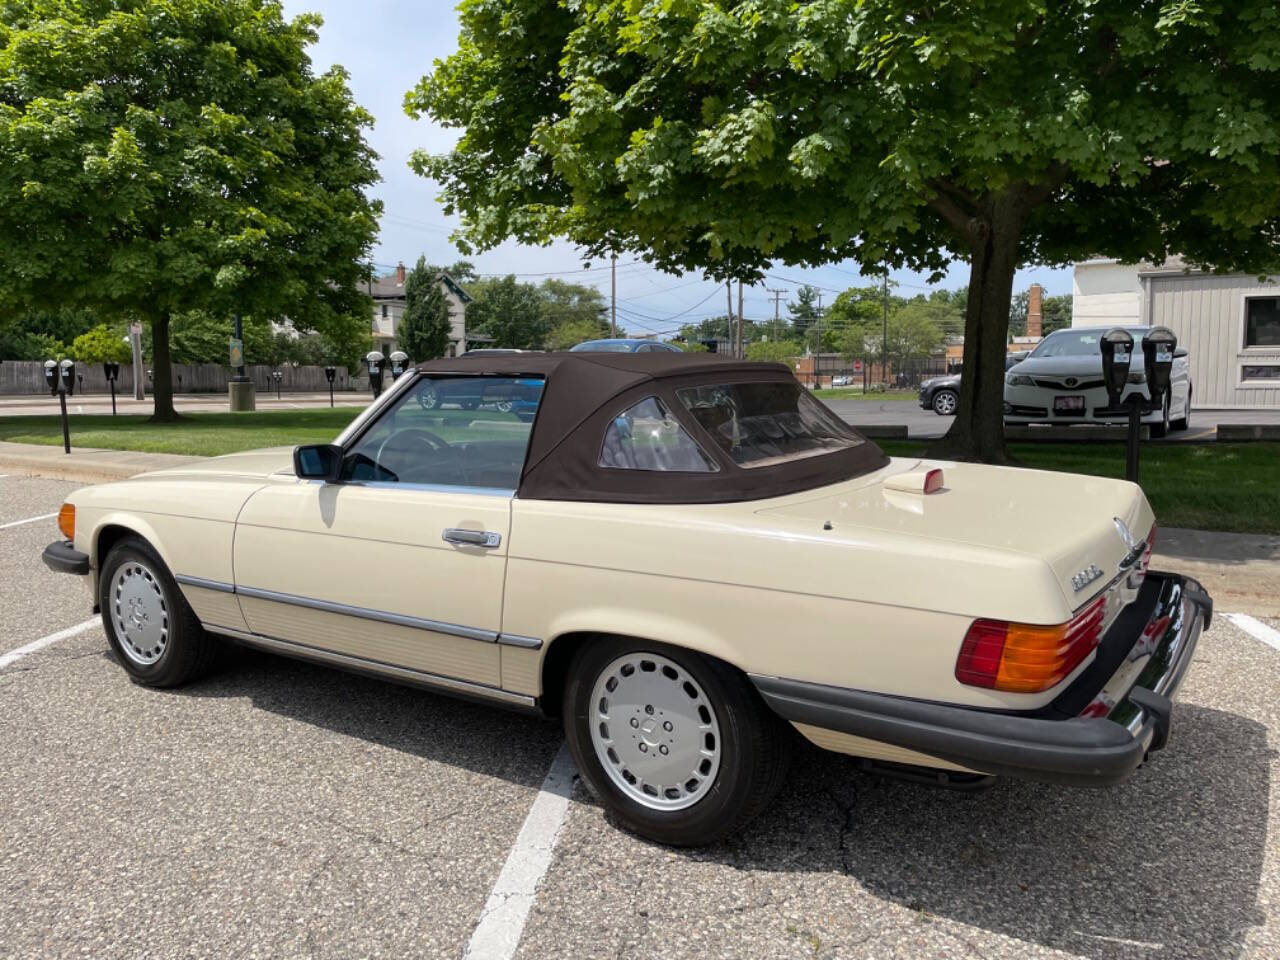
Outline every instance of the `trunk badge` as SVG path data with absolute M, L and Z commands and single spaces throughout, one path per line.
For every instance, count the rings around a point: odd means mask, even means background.
M 1103 571 L 1095 564 L 1091 564 L 1074 575 L 1071 579 L 1072 584 L 1075 592 L 1079 592 L 1093 582 L 1103 576 Z

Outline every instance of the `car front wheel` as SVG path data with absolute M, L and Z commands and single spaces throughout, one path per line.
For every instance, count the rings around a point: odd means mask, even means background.
M 98 586 L 99 603 L 107 640 L 133 681 L 152 687 L 174 687 L 196 678 L 211 669 L 220 647 L 218 641 L 206 634 L 162 560 L 145 540 L 137 537 L 126 537 L 111 548 L 102 565 Z
M 951 390 L 939 390 L 932 399 L 932 407 L 935 413 L 940 416 L 954 416 L 958 405 L 958 394 Z
M 569 668 L 563 707 L 567 739 L 584 781 L 625 829 L 657 842 L 688 847 L 714 842 L 744 825 L 765 807 L 785 778 L 787 727 L 769 711 L 745 677 L 733 668 L 689 651 L 649 641 L 609 638 L 590 643 L 578 651 Z

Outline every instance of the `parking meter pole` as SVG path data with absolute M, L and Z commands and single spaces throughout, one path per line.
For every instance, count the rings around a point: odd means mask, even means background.
M 71 451 L 70 447 L 68 415 L 65 390 L 60 390 L 58 394 L 60 401 L 61 417 L 61 421 L 64 445 L 64 453 L 68 455 Z
M 1141 402 L 1136 396 L 1130 399 L 1127 441 L 1127 456 L 1126 479 L 1134 483 L 1139 483 L 1140 442 L 1141 420 L 1142 415 Z
M 110 387 L 112 407 L 112 412 L 113 418 L 116 414 L 116 404 L 115 381 L 113 379 L 109 381 Z
M 330 404 L 331 408 L 334 407 L 334 400 L 333 383 L 331 379 L 329 383 Z

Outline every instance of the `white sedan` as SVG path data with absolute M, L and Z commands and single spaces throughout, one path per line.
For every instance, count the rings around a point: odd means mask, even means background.
M 1101 354 L 1099 344 L 1105 330 L 1101 328 L 1073 328 L 1052 332 L 1023 360 L 1006 373 L 1004 395 L 1004 421 L 1006 425 L 1102 423 L 1127 423 L 1127 413 L 1112 410 L 1103 379 Z M 1142 417 L 1154 437 L 1162 437 L 1170 430 L 1186 430 L 1189 426 L 1193 389 L 1187 351 L 1179 347 L 1175 352 L 1170 385 L 1162 410 L 1154 411 Z M 1141 339 L 1149 327 L 1127 328 L 1134 340 L 1133 360 L 1123 401 L 1133 394 L 1150 397 L 1142 364 Z

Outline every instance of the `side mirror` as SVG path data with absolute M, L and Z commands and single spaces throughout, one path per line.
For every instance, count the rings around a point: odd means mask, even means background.
M 1112 409 L 1118 407 L 1127 382 L 1130 368 L 1134 341 L 1132 336 L 1122 328 L 1114 328 L 1103 335 L 1099 343 L 1102 361 L 1104 381 Z
M 1152 407 L 1157 410 L 1162 409 L 1163 398 L 1169 389 L 1172 366 L 1177 346 L 1177 336 L 1167 327 L 1157 326 L 1148 331 L 1142 342 L 1145 372 L 1151 400 Z
M 332 444 L 297 445 L 293 452 L 294 474 L 300 479 L 310 479 L 321 480 L 328 483 L 338 482 L 342 463 L 343 447 Z

